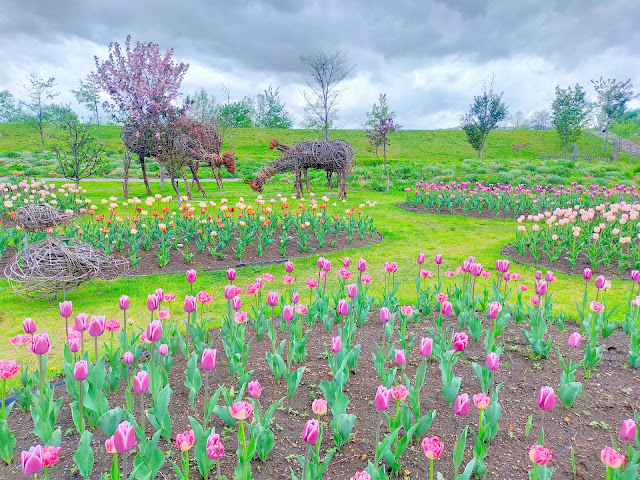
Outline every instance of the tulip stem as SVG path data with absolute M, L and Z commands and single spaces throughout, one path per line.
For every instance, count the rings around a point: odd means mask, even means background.
M 146 439 L 145 425 L 145 421 L 144 400 L 144 396 L 142 395 L 141 394 L 139 403 L 140 407 L 140 414 L 141 420 L 140 418 L 141 425 L 141 429 L 143 437 Z
M 82 421 L 83 431 L 83 432 L 80 433 L 84 433 L 84 416 L 83 408 L 82 387 L 82 382 L 78 381 L 79 401 L 79 408 Z
M 378 417 L 378 419 L 376 431 L 376 437 L 375 441 L 374 450 L 375 467 L 377 470 L 378 466 L 378 450 L 380 433 L 382 417 L 382 413 L 380 413 Z
M 44 384 L 43 359 L 43 355 L 38 355 L 39 363 L 39 370 L 40 392 L 41 414 L 43 415 L 45 414 L 44 409 L 44 390 L 43 392 Z
M 98 336 L 94 337 L 95 356 L 95 362 L 97 365 L 98 355 Z
M 243 456 L 243 462 L 245 466 L 245 478 L 250 478 L 246 469 L 247 469 L 247 463 L 248 465 L 247 459 L 246 444 L 246 440 L 244 426 L 244 422 L 242 419 L 240 422 L 240 435 L 242 440 Z
M 112 464 L 112 471 L 118 472 L 118 477 L 120 477 L 118 466 L 117 457 L 117 453 L 114 453 L 114 456 Z
M 311 447 L 312 446 L 308 445 L 305 455 L 305 459 L 303 467 L 301 480 L 306 480 L 306 474 L 308 463 L 309 451 Z
M 46 480 L 49 480 L 50 476 L 49 478 L 49 467 L 47 466 L 45 466 L 45 472 Z
M 190 323 L 191 313 L 187 313 L 186 327 L 187 333 L 186 354 L 187 361 L 190 357 L 190 348 L 189 350 L 190 342 Z
M 128 340 L 126 327 L 127 321 L 126 310 L 123 310 L 124 317 L 123 320 L 123 327 L 125 340 L 125 344 L 124 346 L 125 350 L 128 350 Z
M 217 476 L 217 480 L 221 480 L 220 460 L 219 458 L 216 462 L 216 468 Z
M 430 459 L 430 480 L 433 480 L 433 464 L 434 460 L 432 459 Z
M 2 419 L 6 424 L 5 411 L 5 399 L 6 383 L 6 379 L 2 379 L 2 400 L 1 411 Z
M 82 331 L 81 334 L 81 356 L 84 357 L 84 331 Z
M 208 385 L 209 383 L 208 378 L 209 376 L 207 371 L 204 371 L 205 381 L 205 390 L 204 409 L 203 426 L 206 430 L 207 414 L 207 405 L 209 396 L 208 391 Z
M 533 470 L 532 479 L 535 480 L 537 479 L 537 472 L 538 464 L 536 463 Z
M 155 371 L 154 364 L 155 345 L 153 342 L 149 344 L 150 362 L 149 366 L 151 373 L 151 386 L 152 396 L 156 395 L 155 394 L 155 378 L 154 369 Z
M 188 480 L 189 478 L 189 452 L 187 449 L 185 452 L 185 461 L 183 469 L 184 479 L 184 480 Z
M 128 474 L 127 467 L 127 460 L 128 452 L 124 452 L 123 455 L 123 476 L 124 480 L 127 480 L 127 472 Z

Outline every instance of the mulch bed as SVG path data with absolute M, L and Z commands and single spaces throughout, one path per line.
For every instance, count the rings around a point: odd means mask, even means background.
M 615 438 L 622 420 L 632 417 L 640 396 L 640 377 L 625 364 L 629 341 L 620 330 L 605 340 L 604 358 L 589 380 L 584 380 L 579 370 L 575 378 L 584 383 L 584 390 L 571 409 L 564 409 L 558 399 L 555 410 L 545 415 L 545 444 L 553 453 L 554 478 L 571 478 L 570 447 L 575 450 L 578 479 L 603 478 L 604 466 L 600 460 L 600 450 Z M 495 380 L 504 383 L 500 393 L 503 416 L 498 434 L 490 446 L 486 464 L 489 479 L 528 478 L 527 471 L 531 466 L 527 452 L 538 436 L 541 416 L 536 401 L 539 387 L 550 384 L 558 389 L 561 371 L 554 351 L 546 361 L 535 359 L 521 332 L 520 325 L 510 324 L 500 338 L 506 345 Z M 303 454 L 306 446 L 301 439 L 302 427 L 311 414 L 311 401 L 321 395 L 317 386 L 322 379 L 331 380 L 325 352 L 331 337 L 337 335 L 337 326 L 328 334 L 321 324 L 316 324 L 307 343 L 308 355 L 303 363 L 308 367 L 293 401 L 285 398 L 282 408 L 275 411 L 273 428 L 276 438 L 276 446 L 265 463 L 255 460 L 252 468 L 256 479 L 290 479 L 289 466 L 300 476 L 301 468 L 292 455 Z M 345 393 L 350 400 L 348 412 L 357 415 L 355 435 L 332 460 L 324 478 L 349 479 L 357 471 L 366 467 L 366 460 L 371 459 L 378 413 L 371 404 L 379 382 L 371 357 L 382 330 L 374 311 L 368 322 L 359 330 L 361 348 L 358 372 L 350 376 Z M 444 454 L 435 464 L 447 478 L 453 478 L 452 457 L 456 420 L 452 410 L 437 390 L 441 386 L 438 362 L 429 362 L 421 399 L 423 413 L 434 408 L 437 414 L 427 436 L 438 435 L 445 444 Z M 203 390 L 197 398 L 195 413 L 188 403 L 188 390 L 183 386 L 186 361 L 178 352 L 169 379 L 174 394 L 169 408 L 173 424 L 173 436 L 189 428 L 188 414 L 202 420 Z M 271 349 L 269 338 L 256 341 L 249 325 L 247 340 L 253 339 L 246 370 L 256 370 L 253 378 L 261 382 L 263 393 L 261 403 L 264 408 L 286 395 L 286 383 L 277 386 L 265 360 L 265 353 Z M 54 467 L 51 478 L 67 480 L 80 478 L 70 471 L 79 436 L 74 431 L 66 393 L 62 386 L 55 393 L 65 397 L 59 418 L 63 436 L 59 464 Z M 37 442 L 30 414 L 16 411 L 9 417 L 9 425 L 18 440 L 14 463 L 9 467 L 0 465 L 0 477 L 4 480 L 23 479 L 19 464 L 19 452 Z M 471 368 L 471 361 L 484 362 L 485 355 L 483 345 L 470 340 L 467 349 L 453 369 L 463 378 L 461 392 L 472 394 L 479 392 L 479 384 Z M 402 459 L 404 478 L 426 478 L 427 462 L 417 441 L 407 448 Z M 235 465 L 236 432 L 226 430 L 221 420 L 214 418 L 212 423 L 223 436 L 226 454 L 222 461 L 222 471 L 230 478 Z M 104 435 L 99 430 L 94 433 L 92 444 L 95 457 L 94 479 L 110 469 L 111 457 L 104 452 Z M 213 384 L 235 385 L 229 374 L 219 335 L 214 332 L 212 341 L 219 354 Z M 550 328 L 550 336 L 566 358 L 568 354 L 567 337 L 575 330 L 569 326 L 564 332 L 558 332 L 555 326 Z M 406 364 L 406 373 L 412 379 L 421 360 L 415 344 Z M 409 326 L 408 331 L 418 336 L 417 342 L 433 322 L 431 318 Z M 175 443 L 168 444 L 161 440 L 159 447 L 178 462 Z M 124 404 L 122 389 L 110 398 L 110 407 Z M 471 429 L 477 429 L 477 409 L 472 405 L 468 421 Z M 159 478 L 176 478 L 168 461 L 162 469 Z M 326 426 L 322 449 L 330 448 L 333 444 L 330 432 Z M 534 422 L 529 437 L 525 436 L 525 425 L 530 414 L 534 414 Z M 473 443 L 469 434 L 465 462 L 470 458 Z M 192 464 L 192 477 L 197 479 L 196 466 Z M 285 338 L 278 328 L 279 339 Z M 153 433 L 147 421 L 148 434 Z
M 232 240 L 222 253 L 224 258 L 215 258 L 205 249 L 202 253 L 198 253 L 196 244 L 194 239 L 188 248 L 194 253 L 191 263 L 187 263 L 183 255 L 175 249 L 171 250 L 168 264 L 163 267 L 159 267 L 158 258 L 154 252 L 158 251 L 156 247 L 152 247 L 148 252 L 141 248 L 139 254 L 141 258 L 135 269 L 131 268 L 125 275 L 131 277 L 145 276 L 155 274 L 168 274 L 181 273 L 191 268 L 195 268 L 206 271 L 240 267 L 250 265 L 265 265 L 284 262 L 289 259 L 325 254 L 330 255 L 337 251 L 352 248 L 362 248 L 383 242 L 383 236 L 378 232 L 374 232 L 372 238 L 367 231 L 362 239 L 355 231 L 353 235 L 353 243 L 349 242 L 347 232 L 342 231 L 336 240 L 335 235 L 326 235 L 323 247 L 318 249 L 318 239 L 314 236 L 310 238 L 307 245 L 312 250 L 301 251 L 297 243 L 299 238 L 293 233 L 293 239 L 288 244 L 285 257 L 281 256 L 278 239 L 263 250 L 263 255 L 259 256 L 256 251 L 256 244 L 252 243 L 243 253 L 239 261 L 233 250 L 237 245 L 236 241 Z M 4 272 L 5 267 L 15 256 L 15 248 L 9 247 L 0 258 L 0 272 Z M 114 251 L 111 255 L 123 257 L 128 260 L 127 252 L 130 248 L 126 245 L 123 252 Z M 334 247 L 329 244 L 335 242 Z

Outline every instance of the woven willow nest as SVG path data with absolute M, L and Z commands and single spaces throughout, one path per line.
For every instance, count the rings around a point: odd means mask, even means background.
M 56 296 L 57 294 L 77 289 L 85 283 L 97 279 L 110 279 L 125 274 L 129 262 L 123 258 L 111 258 L 101 251 L 88 244 L 64 237 L 50 237 L 31 244 L 26 248 L 18 253 L 6 267 L 4 272 L 14 293 L 25 298 L 36 299 Z
M 28 231 L 35 231 L 57 226 L 61 225 L 70 221 L 75 218 L 74 214 L 65 213 L 49 204 L 31 204 L 18 208 L 15 212 L 13 220 L 16 224 Z

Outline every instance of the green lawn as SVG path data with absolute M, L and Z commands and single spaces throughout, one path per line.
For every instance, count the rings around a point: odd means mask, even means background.
M 500 249 L 515 236 L 516 226 L 515 221 L 493 219 L 481 220 L 455 216 L 419 214 L 398 209 L 395 205 L 404 201 L 405 193 L 397 192 L 387 195 L 363 191 L 350 191 L 348 205 L 363 203 L 367 200 L 375 200 L 379 202 L 373 213 L 378 230 L 384 235 L 384 241 L 379 245 L 358 250 L 350 249 L 331 256 L 334 267 L 344 255 L 357 259 L 363 256 L 368 262 L 368 272 L 374 277 L 373 292 L 380 295 L 383 278 L 382 264 L 386 261 L 397 261 L 399 265 L 398 278 L 403 282 L 399 292 L 403 303 L 413 303 L 415 291 L 414 281 L 417 270 L 416 257 L 419 252 L 425 252 L 429 260 L 426 268 L 436 269 L 431 260 L 437 252 L 444 256 L 443 269 L 453 269 L 471 254 L 493 271 L 496 258 L 501 258 Z M 182 274 L 169 275 L 157 275 L 141 278 L 123 278 L 106 284 L 100 289 L 90 285 L 77 292 L 70 293 L 67 298 L 74 302 L 74 312 L 105 314 L 109 318 L 121 316 L 117 302 L 118 295 L 127 294 L 131 297 L 131 313 L 137 326 L 145 326 L 148 320 L 145 304 L 146 295 L 159 286 L 182 297 L 188 292 L 188 286 Z M 29 316 L 35 319 L 41 331 L 48 331 L 54 339 L 50 365 L 60 365 L 63 321 L 58 314 L 57 303 L 45 300 L 26 301 L 11 294 L 6 282 L 0 282 L 0 346 L 0 358 L 14 358 L 19 352 L 8 341 L 9 337 L 21 332 L 21 321 Z M 582 279 L 558 274 L 558 282 L 551 286 L 557 311 L 564 311 L 570 316 L 574 311 L 573 301 L 581 298 L 583 286 Z M 216 298 L 207 311 L 213 311 L 213 318 L 221 318 L 223 305 L 221 292 L 227 281 L 223 271 L 199 273 L 197 288 L 207 290 Z M 238 271 L 239 285 L 245 286 L 264 270 L 276 275 L 276 282 L 264 288 L 283 290 L 280 278 L 285 273 L 282 264 L 264 268 L 245 267 Z M 206 188 L 214 201 L 224 197 L 234 203 L 240 195 L 250 202 L 255 196 L 243 183 L 229 183 L 222 193 L 209 183 Z M 305 259 L 295 260 L 296 285 L 306 298 L 304 280 L 316 274 L 316 254 Z M 121 196 L 121 188 L 119 182 L 87 184 L 88 196 L 94 203 L 110 195 Z M 624 301 L 626 293 L 626 282 L 616 281 L 607 299 L 615 303 Z M 522 273 L 524 282 L 531 287 L 535 268 L 515 265 L 511 269 Z M 265 198 L 275 197 L 278 192 L 290 196 L 291 190 L 268 184 L 264 194 Z M 172 305 L 173 319 L 181 318 L 181 303 Z M 133 186 L 133 194 L 145 198 L 144 191 L 140 183 Z M 33 363 L 33 358 L 22 351 L 19 361 Z M 336 195 L 316 188 L 315 195 Z M 168 186 L 162 193 L 172 194 Z M 335 280 L 337 274 L 334 270 L 330 277 Z

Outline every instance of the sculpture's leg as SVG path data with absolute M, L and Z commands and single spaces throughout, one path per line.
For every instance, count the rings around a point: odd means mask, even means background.
M 217 172 L 215 175 L 216 182 L 219 189 L 223 189 L 223 181 L 221 175 L 221 171 L 222 165 L 219 165 L 217 171 Z
M 191 200 L 192 198 L 192 193 L 189 187 L 187 179 L 183 167 L 181 167 L 180 170 L 183 180 L 187 194 L 188 199 Z
M 327 171 L 326 173 L 328 185 L 328 190 L 331 191 L 332 189 L 331 178 L 332 180 L 332 173 L 331 171 Z
M 202 195 L 206 198 L 208 197 L 201 183 L 197 174 L 198 168 L 197 166 L 191 165 L 190 166 L 193 175 L 193 179 L 192 182 L 195 182 L 198 189 Z
M 144 182 L 146 190 L 147 195 L 151 195 L 151 191 L 147 174 L 145 162 L 145 159 L 143 155 L 138 155 L 141 167 Z
M 306 190 L 308 194 L 310 191 L 310 187 L 308 173 L 308 169 L 305 169 L 304 172 L 306 186 Z

